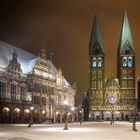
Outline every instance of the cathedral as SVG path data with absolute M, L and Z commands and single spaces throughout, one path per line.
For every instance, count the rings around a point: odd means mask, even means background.
M 89 89 L 85 98 L 85 114 L 89 120 L 111 120 L 113 115 L 113 120 L 127 120 L 132 114 L 133 116 L 136 111 L 136 99 L 135 76 L 135 52 L 129 24 L 127 13 L 125 9 L 124 13 L 121 30 L 118 47 L 117 54 L 117 73 L 117 77 L 112 76 L 111 74 L 109 79 L 106 79 L 105 70 L 105 66 L 110 64 L 105 64 L 105 51 L 102 39 L 97 16 L 95 14 L 94 18 L 91 36 L 89 46 Z
M 38 56 L 23 50 L 4 42 L 0 41 L 0 123 L 28 123 L 32 119 L 32 123 L 40 123 L 45 121 L 60 122 L 65 122 L 66 106 L 67 108 L 67 118 L 69 122 L 73 122 L 76 116 L 70 107 L 74 107 L 75 103 L 76 85 L 75 87 L 75 83 L 72 87 L 65 78 L 61 69 L 61 68 L 57 69 L 51 60 L 47 57 L 45 49 L 42 49 Z M 67 101 L 67 105 L 64 104 L 64 101 Z

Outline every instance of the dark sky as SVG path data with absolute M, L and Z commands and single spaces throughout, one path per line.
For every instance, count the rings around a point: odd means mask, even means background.
M 100 24 L 101 31 L 104 44 L 106 57 L 105 56 L 106 62 L 105 70 L 106 78 L 110 77 L 112 74 L 116 76 L 116 60 L 117 48 L 120 34 L 123 15 L 124 9 L 124 5 L 128 6 L 127 7 L 128 16 L 133 38 L 136 55 L 136 77 L 140 76 L 140 69 L 139 65 L 140 55 L 140 1 L 138 0 L 127 0 L 125 3 L 124 0 L 115 0 L 117 1 L 109 0 L 0 0 L 0 40 L 9 43 L 25 50 L 33 53 L 38 54 L 41 48 L 46 48 L 48 54 L 53 51 L 54 56 L 53 60 L 56 66 L 61 67 L 66 79 L 72 84 L 75 80 L 77 83 L 77 87 L 78 91 L 76 100 L 80 102 L 83 93 L 88 87 L 88 50 L 93 18 L 96 9 L 98 16 Z

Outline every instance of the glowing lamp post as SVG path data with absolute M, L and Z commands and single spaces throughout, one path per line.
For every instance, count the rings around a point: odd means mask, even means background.
M 65 123 L 64 130 L 68 130 L 67 121 L 67 109 L 68 101 L 66 100 L 64 101 L 65 109 Z
M 44 121 L 46 111 L 45 113 L 44 109 L 42 112 L 42 120 Z
M 33 113 L 34 107 L 32 106 L 30 107 L 31 111 L 31 124 L 33 124 Z
M 136 126 L 136 109 L 134 109 L 134 111 L 133 122 L 132 129 L 133 131 L 137 131 Z
M 76 107 L 71 107 L 71 111 L 73 112 L 72 122 L 76 121 L 75 120 L 74 114 L 75 108 Z
M 28 127 L 32 127 L 31 126 L 33 123 L 33 113 L 34 107 L 32 106 L 30 107 L 31 113 L 31 121 L 30 119 Z
M 83 115 L 84 111 L 83 113 L 83 108 L 81 108 L 79 112 L 80 114 L 80 124 L 82 124 L 83 117 L 85 117 Z
M 75 107 L 72 107 L 71 110 L 74 111 L 75 109 Z

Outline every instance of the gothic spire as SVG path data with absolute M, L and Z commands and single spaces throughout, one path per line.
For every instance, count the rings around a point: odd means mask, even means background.
M 89 52 L 92 52 L 94 47 L 95 47 L 95 44 L 98 43 L 100 48 L 101 48 L 102 52 L 104 52 L 103 42 L 102 39 L 100 31 L 98 19 L 96 15 L 94 17 L 92 30 L 91 35 L 89 47 Z
M 13 59 L 17 61 L 17 54 L 15 50 L 14 49 L 13 55 Z
M 133 51 L 134 51 L 134 49 L 132 37 L 130 28 L 128 19 L 126 10 L 125 10 L 123 19 L 121 32 L 119 44 L 119 52 L 121 52 L 124 47 L 126 43 L 129 43 L 130 46 Z

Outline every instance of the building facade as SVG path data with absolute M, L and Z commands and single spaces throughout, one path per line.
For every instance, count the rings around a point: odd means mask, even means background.
M 92 120 L 99 120 L 101 119 L 106 120 L 111 120 L 113 115 L 113 119 L 118 120 L 123 120 L 123 119 L 127 120 L 130 115 L 133 115 L 136 109 L 136 101 L 135 80 L 135 54 L 133 42 L 129 25 L 127 14 L 125 10 L 124 14 L 121 31 L 118 48 L 117 57 L 117 76 L 116 78 L 111 74 L 109 79 L 106 79 L 105 73 L 105 52 L 103 43 L 101 35 L 98 20 L 96 15 L 94 18 L 89 48 L 89 89 L 88 94 L 86 98 L 88 97 L 89 105 L 89 114 L 88 118 Z
M 37 56 L 6 43 L 0 41 L 0 122 L 5 123 L 28 123 L 32 117 L 34 123 L 40 123 L 44 121 L 61 122 L 65 122 L 65 115 L 67 112 L 68 121 L 72 122 L 72 121 L 76 120 L 76 112 L 71 111 L 71 107 L 75 107 L 75 99 L 76 89 L 75 84 L 72 86 L 67 82 L 63 74 L 61 69 L 57 69 L 54 65 L 51 60 L 47 59 L 46 53 L 45 49 L 42 49 L 40 54 Z M 68 102 L 67 106 L 63 104 L 66 99 Z
M 140 117 L 140 79 L 138 79 L 138 90 L 137 88 L 138 92 L 138 96 L 137 99 L 138 97 L 137 102 L 137 110 L 139 114 Z

